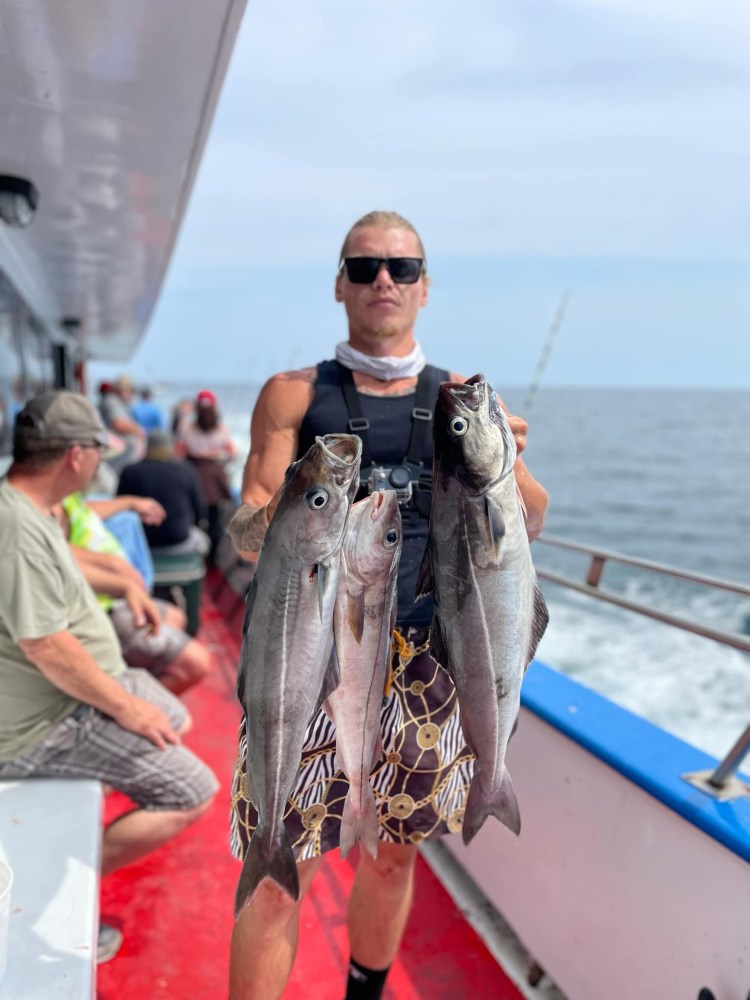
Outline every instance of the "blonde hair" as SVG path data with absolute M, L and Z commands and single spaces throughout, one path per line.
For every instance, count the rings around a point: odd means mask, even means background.
M 422 273 L 426 278 L 427 270 L 426 254 L 419 234 L 413 225 L 405 218 L 396 212 L 377 210 L 368 213 L 355 222 L 347 233 L 341 249 L 339 260 L 343 262 L 347 252 L 349 240 L 355 230 L 365 227 L 378 227 L 386 229 L 402 229 L 413 233 L 417 239 L 420 254 L 424 260 Z

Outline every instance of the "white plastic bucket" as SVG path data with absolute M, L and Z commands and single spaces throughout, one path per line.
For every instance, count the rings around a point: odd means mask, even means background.
M 11 889 L 13 878 L 12 869 L 0 858 L 0 987 L 4 981 L 7 963 L 8 935 Z

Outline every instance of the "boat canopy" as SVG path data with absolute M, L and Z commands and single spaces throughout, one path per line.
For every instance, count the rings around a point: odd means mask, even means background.
M 32 224 L 19 229 L 0 221 L 0 268 L 35 323 L 54 342 L 67 346 L 73 359 L 125 360 L 133 353 L 155 306 L 185 211 L 246 0 L 181 0 L 177 2 L 68 0 L 64 3 L 4 0 L 0 23 L 0 175 L 31 181 L 39 197 Z

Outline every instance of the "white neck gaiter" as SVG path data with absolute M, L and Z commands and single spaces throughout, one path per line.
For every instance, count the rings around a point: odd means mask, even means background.
M 393 356 L 377 357 L 368 355 L 354 348 L 347 342 L 340 342 L 336 347 L 335 356 L 337 361 L 349 369 L 386 381 L 417 376 L 425 366 L 426 359 L 420 345 L 416 341 L 411 352 L 407 355 L 400 357 Z

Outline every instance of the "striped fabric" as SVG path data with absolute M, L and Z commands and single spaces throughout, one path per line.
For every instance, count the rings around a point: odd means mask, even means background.
M 392 687 L 381 714 L 384 757 L 370 776 L 378 808 L 380 838 L 389 842 L 417 844 L 430 838 L 461 830 L 464 810 L 473 771 L 473 756 L 464 743 L 455 688 L 447 673 L 429 654 L 429 629 L 410 628 L 402 642 L 394 643 Z M 322 709 L 308 728 L 300 768 L 285 816 L 285 825 L 298 861 L 311 858 L 338 847 L 340 820 L 349 784 L 345 777 L 334 768 L 335 728 Z M 243 858 L 258 819 L 249 797 L 246 773 L 246 734 L 244 717 L 239 732 L 239 750 L 232 790 L 230 843 L 234 857 Z
M 127 795 L 139 806 L 155 810 L 188 810 L 206 802 L 218 789 L 218 782 L 210 769 L 184 745 L 169 745 L 164 749 L 158 748 L 146 738 L 125 730 L 111 718 L 83 703 L 29 752 L 12 761 L 0 764 L 0 779 L 40 777 L 91 778 L 102 781 Z M 180 701 L 143 669 L 129 669 L 117 679 L 130 694 L 144 699 L 162 709 L 174 729 L 180 730 L 189 715 Z

